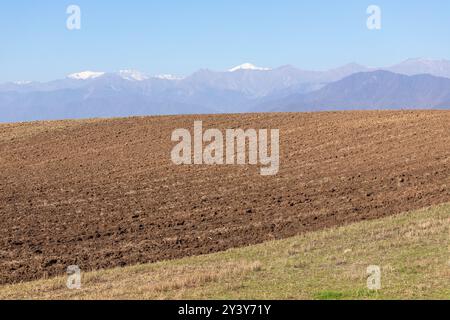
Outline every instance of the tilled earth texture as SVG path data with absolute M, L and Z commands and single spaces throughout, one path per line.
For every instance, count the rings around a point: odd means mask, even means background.
M 83 271 L 128 265 L 209 253 L 291 236 L 315 230 L 367 219 L 373 219 L 450 201 L 450 111 L 355 112 L 146 117 L 119 119 L 0 124 L 0 284 L 11 283 L 64 274 L 68 265 L 79 265 Z M 170 153 L 176 143 L 171 141 L 172 130 L 179 128 L 193 129 L 194 120 L 202 120 L 204 128 L 280 129 L 280 170 L 276 176 L 262 176 L 258 167 L 250 165 L 212 166 L 202 165 L 180 166 L 172 164 Z

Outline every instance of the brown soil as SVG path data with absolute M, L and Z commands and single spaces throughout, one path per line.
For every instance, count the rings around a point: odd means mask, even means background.
M 366 219 L 371 219 L 450 201 L 450 111 L 352 112 L 301 114 L 269 114 L 154 117 L 103 120 L 46 122 L 0 125 L 0 284 L 24 281 L 65 273 L 67 265 L 78 264 L 83 271 L 203 254 L 290 236 L 314 230 Z M 280 129 L 281 149 L 279 175 L 263 177 L 256 166 L 176 166 L 171 163 L 170 152 L 175 143 L 170 141 L 172 130 L 179 128 L 192 128 L 194 120 L 203 120 L 205 128 L 259 128 Z

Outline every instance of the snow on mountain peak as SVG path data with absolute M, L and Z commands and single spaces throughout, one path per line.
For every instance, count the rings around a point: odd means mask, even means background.
M 106 73 L 102 72 L 84 71 L 83 72 L 75 73 L 68 75 L 67 78 L 77 80 L 83 80 L 94 79 L 104 75 Z
M 133 70 L 120 70 L 118 74 L 119 74 L 119 76 L 126 80 L 133 81 L 142 81 L 147 80 L 150 78 L 148 76 L 143 73 L 139 71 Z
M 232 72 L 233 72 L 241 70 L 247 70 L 262 71 L 266 71 L 271 70 L 270 68 L 266 68 L 258 67 L 250 63 L 244 63 L 244 64 L 237 66 L 227 71 Z

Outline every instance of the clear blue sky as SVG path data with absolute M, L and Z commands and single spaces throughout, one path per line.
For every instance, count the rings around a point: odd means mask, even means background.
M 244 62 L 251 62 L 262 67 L 275 67 L 288 64 L 307 69 L 324 69 L 352 62 L 373 66 L 385 66 L 399 62 L 407 58 L 422 57 L 450 59 L 450 0 L 407 0 L 348 0 L 344 1 L 326 0 L 213 0 L 127 0 L 76 0 L 70 1 L 40 0 L 9 0 L 0 2 L 0 82 L 23 80 L 49 80 L 63 77 L 69 73 L 86 70 L 101 71 L 114 71 L 127 68 L 137 69 L 150 74 L 168 73 L 186 75 L 200 68 L 224 70 Z M 379 5 L 382 10 L 382 31 L 369 31 L 366 27 L 366 10 L 369 4 Z M 66 30 L 66 7 L 71 4 L 80 5 L 82 12 L 82 28 L 78 31 Z

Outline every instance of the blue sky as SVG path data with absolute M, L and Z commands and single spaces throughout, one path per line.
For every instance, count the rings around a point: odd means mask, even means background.
M 0 81 L 37 80 L 44 81 L 63 77 L 67 74 L 84 70 L 111 71 L 131 68 L 154 74 L 167 73 L 185 75 L 203 67 L 220 71 L 248 61 L 263 67 L 274 67 L 291 64 L 301 68 L 322 70 L 352 62 L 373 66 L 387 66 L 409 58 L 421 57 L 450 59 L 450 0 L 409 1 L 401 0 L 348 0 L 344 1 L 324 0 L 307 1 L 295 0 L 210 0 L 130 0 L 126 1 L 86 0 L 61 1 L 43 0 L 9 0 L 0 2 Z M 79 5 L 82 12 L 82 30 L 72 31 L 66 30 L 66 7 L 71 4 Z M 366 9 L 372 3 L 382 8 L 382 30 L 371 31 L 366 28 Z

